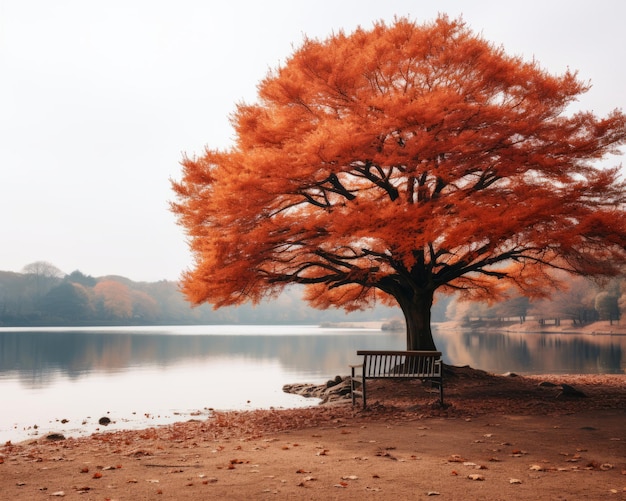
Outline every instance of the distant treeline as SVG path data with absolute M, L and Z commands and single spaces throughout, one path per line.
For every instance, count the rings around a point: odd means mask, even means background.
M 400 310 L 381 306 L 366 311 L 347 314 L 342 310 L 316 310 L 307 305 L 301 298 L 300 290 L 295 288 L 287 290 L 278 299 L 253 306 L 249 304 L 215 310 L 209 304 L 192 308 L 178 289 L 178 283 L 174 281 L 138 282 L 119 276 L 92 277 L 77 270 L 67 275 L 48 262 L 36 262 L 25 267 L 21 273 L 0 271 L 0 326 L 63 326 L 108 325 L 239 324 L 318 324 L 322 322 L 367 321 L 382 321 L 402 315 Z
M 555 290 L 549 298 L 538 298 L 531 300 L 512 291 L 508 299 L 490 304 L 483 302 L 461 302 L 455 298 L 448 304 L 445 314 L 447 319 L 458 321 L 467 326 L 480 326 L 486 323 L 517 323 L 534 322 L 540 325 L 583 325 L 602 320 L 618 322 L 626 309 L 626 277 L 622 275 L 600 283 L 582 277 L 564 276 L 561 278 L 565 285 L 560 289 Z
M 27 265 L 21 273 L 0 271 L 0 326 L 166 325 L 205 324 L 317 324 L 337 322 L 392 321 L 403 325 L 401 309 L 382 306 L 348 314 L 337 309 L 315 310 L 301 299 L 301 289 L 295 287 L 288 289 L 276 299 L 254 306 L 249 304 L 215 310 L 209 305 L 191 307 L 179 290 L 176 281 L 138 282 L 119 276 L 92 277 L 77 270 L 66 275 L 52 264 L 40 261 Z M 469 325 L 476 322 L 516 322 L 535 321 L 539 323 L 569 321 L 574 324 L 583 324 L 601 320 L 618 321 L 626 308 L 626 277 L 620 276 L 600 285 L 580 277 L 566 278 L 568 287 L 554 292 L 550 298 L 531 300 L 511 292 L 510 299 L 492 304 L 460 301 L 456 296 L 439 295 L 432 311 L 432 322 L 456 320 Z

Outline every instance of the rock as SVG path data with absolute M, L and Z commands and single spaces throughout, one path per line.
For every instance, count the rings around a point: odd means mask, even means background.
M 321 400 L 321 403 L 332 403 L 350 398 L 351 389 L 350 385 L 351 381 L 351 377 L 345 377 L 337 376 L 332 380 L 330 380 L 325 383 L 320 385 L 310 384 L 289 384 L 283 386 L 283 391 L 287 393 L 296 394 L 308 398 L 317 398 Z
M 560 385 L 562 389 L 558 396 L 573 397 L 579 398 L 583 397 L 587 397 L 587 395 L 586 394 L 570 385 L 564 383 Z
M 111 422 L 110 418 L 106 417 L 101 417 L 98 422 L 99 422 L 100 425 L 104 426 L 108 426 Z
M 538 384 L 539 387 L 557 387 L 558 385 L 554 383 L 547 381 L 543 381 Z
M 50 433 L 52 434 L 48 434 L 45 438 L 48 440 L 52 441 L 56 441 L 65 440 L 66 438 L 63 434 L 59 433 Z

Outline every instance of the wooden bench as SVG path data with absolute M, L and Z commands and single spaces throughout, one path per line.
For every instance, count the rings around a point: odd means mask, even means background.
M 367 379 L 403 379 L 419 379 L 423 381 L 430 381 L 432 385 L 438 386 L 440 403 L 443 407 L 443 376 L 441 352 L 435 351 L 369 351 L 359 350 L 356 355 L 363 356 L 363 364 L 351 365 L 351 390 L 352 404 L 355 405 L 356 395 L 355 391 L 356 383 L 360 382 L 362 386 L 361 395 L 364 409 L 367 401 L 366 384 Z M 357 368 L 362 368 L 361 375 L 357 374 Z

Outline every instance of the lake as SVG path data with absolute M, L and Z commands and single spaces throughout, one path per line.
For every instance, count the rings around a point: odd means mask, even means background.
M 0 442 L 21 440 L 57 431 L 69 436 L 85 435 L 97 430 L 131 429 L 211 416 L 211 410 L 232 410 L 311 406 L 317 402 L 281 392 L 283 384 L 299 382 L 322 383 L 338 374 L 347 375 L 349 364 L 360 362 L 355 353 L 358 349 L 405 349 L 405 334 L 369 329 L 342 329 L 311 326 L 210 326 L 55 328 L 0 328 L 0 397 L 3 403 L 0 418 Z M 598 335 L 507 333 L 478 334 L 435 330 L 435 340 L 447 364 L 468 365 L 496 373 L 511 372 L 540 374 L 569 373 L 626 373 L 626 336 Z M 106 428 L 97 423 L 104 415 L 113 422 Z

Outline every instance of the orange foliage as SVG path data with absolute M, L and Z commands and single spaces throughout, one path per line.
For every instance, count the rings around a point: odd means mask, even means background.
M 108 314 L 118 318 L 131 318 L 133 313 L 133 308 L 132 295 L 130 289 L 125 285 L 119 282 L 112 280 L 103 280 L 94 286 L 94 291 L 96 298 L 100 300 L 103 308 Z
M 555 285 L 548 271 L 555 268 L 578 274 L 613 275 L 626 260 L 625 184 L 618 178 L 618 168 L 597 168 L 597 160 L 617 151 L 626 139 L 626 116 L 617 110 L 602 119 L 589 112 L 567 114 L 567 106 L 590 88 L 572 72 L 552 76 L 537 64 L 512 57 L 472 32 L 462 21 L 443 17 L 422 26 L 403 18 L 349 34 L 339 33 L 322 41 L 306 39 L 283 66 L 270 73 L 259 85 L 259 104 L 239 104 L 232 118 L 237 143 L 226 151 L 208 149 L 202 157 L 183 159 L 183 179 L 172 184 L 178 199 L 171 207 L 188 233 L 196 265 L 183 276 L 183 290 L 194 303 L 207 301 L 219 307 L 276 294 L 288 283 L 309 284 L 308 297 L 315 306 L 364 307 L 383 295 L 397 299 L 407 317 L 409 336 L 427 336 L 420 341 L 409 339 L 409 347 L 428 347 L 429 311 L 434 291 L 459 291 L 471 298 L 496 297 L 513 284 L 525 294 L 539 296 Z

